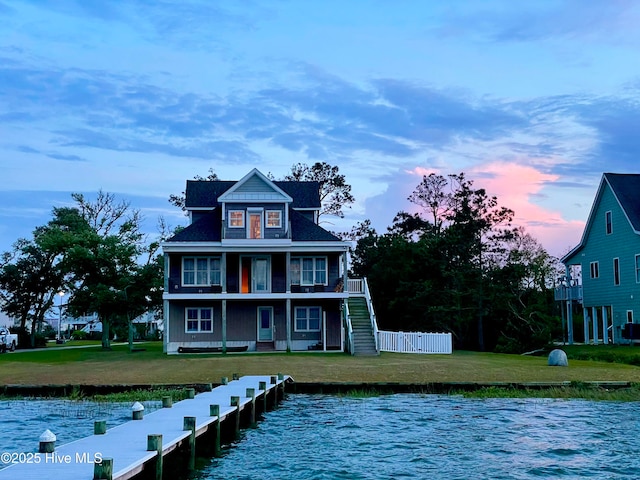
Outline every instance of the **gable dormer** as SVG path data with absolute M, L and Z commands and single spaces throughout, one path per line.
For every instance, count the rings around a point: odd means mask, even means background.
M 254 169 L 219 196 L 218 201 L 222 206 L 223 240 L 236 240 L 285 239 L 290 238 L 289 230 L 289 206 L 293 201 L 292 197 L 256 169 Z

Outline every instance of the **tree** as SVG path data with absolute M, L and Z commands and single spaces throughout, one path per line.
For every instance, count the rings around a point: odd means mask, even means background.
M 77 228 L 79 222 L 74 220 L 75 227 L 64 222 L 74 219 L 71 217 L 59 218 L 59 231 L 74 231 L 73 244 L 66 249 L 62 264 L 71 294 L 67 309 L 76 316 L 89 312 L 97 312 L 102 323 L 102 349 L 110 349 L 110 331 L 113 324 L 119 321 L 126 322 L 132 319 L 131 314 L 144 306 L 144 301 L 134 308 L 132 305 L 139 300 L 139 295 L 132 294 L 139 289 L 148 291 L 160 281 L 156 280 L 150 285 L 146 283 L 148 276 L 143 267 L 155 261 L 155 253 L 159 247 L 159 242 L 153 242 L 147 245 L 140 228 L 141 216 L 139 211 L 131 208 L 129 203 L 123 201 L 117 202 L 114 195 L 99 192 L 96 201 L 90 203 L 80 194 L 73 195 L 79 208 L 75 209 L 80 220 L 88 228 Z M 140 258 L 145 259 L 145 264 L 139 265 Z
M 39 247 L 35 241 L 21 240 L 15 244 L 15 261 L 6 263 L 0 270 L 0 288 L 1 308 L 7 315 L 18 320 L 20 331 L 29 334 L 30 346 L 35 347 L 35 335 L 44 322 L 45 313 L 53 306 L 55 294 L 61 286 L 63 276 L 55 261 L 56 255 Z
M 427 176 L 409 199 L 424 207 L 418 214 L 400 212 L 385 234 L 379 236 L 371 229 L 363 229 L 356 237 L 352 266 L 355 274 L 368 277 L 380 326 L 393 330 L 448 331 L 453 334 L 457 348 L 516 350 L 547 337 L 554 320 L 548 280 L 555 277 L 549 267 L 555 262 L 528 234 L 511 226 L 514 211 L 499 205 L 496 197 L 488 195 L 484 189 L 478 189 L 462 174 L 441 177 Z M 529 334 L 516 335 L 521 331 Z
M 331 165 L 325 162 L 317 162 L 311 166 L 300 163 L 294 164 L 291 168 L 291 172 L 282 179 L 288 181 L 317 181 L 320 185 L 320 198 L 322 207 L 319 215 L 332 215 L 344 218 L 343 208 L 348 207 L 356 201 L 351 192 L 351 187 L 346 181 L 345 176 L 339 173 L 339 167 Z

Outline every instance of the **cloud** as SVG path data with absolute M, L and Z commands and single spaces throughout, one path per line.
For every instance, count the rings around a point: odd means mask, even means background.
M 448 16 L 448 21 L 436 31 L 445 36 L 473 35 L 494 42 L 530 42 L 543 40 L 574 40 L 581 41 L 616 42 L 633 41 L 638 39 L 637 25 L 640 15 L 637 3 L 625 1 L 593 2 L 585 2 L 581 0 L 566 0 L 555 2 L 543 2 L 515 3 L 503 2 L 498 4 L 485 2 L 479 3 L 469 12 L 468 4 L 463 12 L 453 10 Z

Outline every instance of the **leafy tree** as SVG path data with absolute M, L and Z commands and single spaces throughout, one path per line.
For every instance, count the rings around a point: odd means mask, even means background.
M 319 215 L 332 215 L 344 218 L 343 208 L 348 207 L 356 201 L 351 192 L 351 187 L 346 181 L 345 176 L 339 173 L 339 167 L 331 165 L 325 162 L 317 162 L 310 166 L 300 163 L 294 164 L 291 168 L 291 172 L 282 179 L 288 181 L 317 181 L 320 185 L 320 198 L 322 206 Z
M 18 320 L 19 331 L 28 333 L 30 345 L 34 348 L 36 333 L 43 323 L 46 312 L 54 305 L 55 294 L 61 286 L 63 276 L 56 264 L 56 254 L 40 248 L 36 242 L 22 239 L 16 243 L 13 254 L 15 259 L 4 264 L 0 271 L 0 289 L 1 309 L 9 316 Z
M 380 327 L 393 330 L 448 331 L 453 334 L 457 348 L 519 350 L 537 342 L 545 342 L 554 331 L 557 320 L 554 316 L 549 280 L 554 278 L 553 269 L 554 261 L 530 235 L 511 226 L 513 211 L 499 205 L 497 199 L 478 188 L 462 174 L 445 177 L 427 176 L 409 199 L 423 208 L 418 214 L 400 212 L 385 234 L 379 235 L 370 228 L 356 228 L 352 239 L 357 242 L 352 254 L 352 267 L 355 275 L 368 277 Z

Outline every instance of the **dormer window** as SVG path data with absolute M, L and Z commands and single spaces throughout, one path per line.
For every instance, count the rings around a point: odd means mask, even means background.
M 282 228 L 282 212 L 279 210 L 266 210 L 266 228 Z
M 228 219 L 229 227 L 232 228 L 244 228 L 245 224 L 244 223 L 244 211 L 240 210 L 230 210 Z

